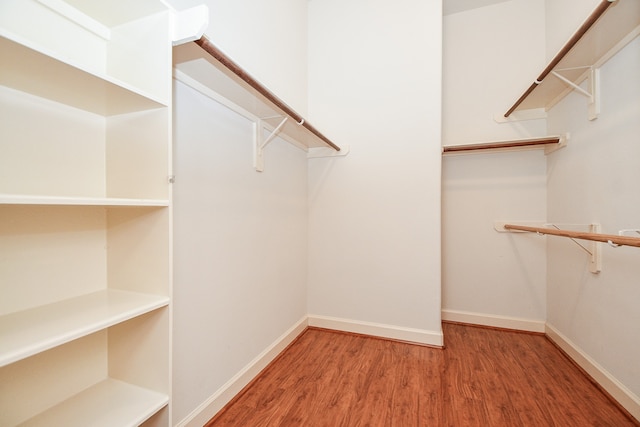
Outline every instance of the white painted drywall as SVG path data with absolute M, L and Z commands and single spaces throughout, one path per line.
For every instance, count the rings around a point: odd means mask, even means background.
M 252 168 L 252 125 L 248 121 L 178 82 L 175 86 L 174 224 L 173 385 L 173 424 L 181 421 L 209 399 L 230 380 L 306 314 L 307 212 L 307 161 L 305 152 L 279 139 L 272 141 L 265 153 L 266 170 L 261 174 Z
M 307 111 L 307 2 L 303 0 L 236 0 L 232 1 L 218 0 L 167 0 L 178 10 L 205 3 L 209 9 L 209 27 L 204 33 L 213 43 L 234 61 L 297 112 L 306 118 Z
M 443 158 L 442 188 L 443 272 L 443 309 L 446 317 L 452 320 L 465 320 L 458 315 L 473 315 L 476 322 L 515 328 L 514 320 L 531 322 L 534 330 L 545 318 L 546 264 L 544 240 L 533 236 L 501 234 L 493 230 L 494 221 L 544 221 L 546 217 L 546 159 L 540 150 L 447 156 Z M 544 0 L 513 0 L 446 16 L 444 21 L 443 144 L 449 145 L 533 137 L 546 135 L 546 122 L 541 120 L 498 124 L 493 119 L 494 114 L 504 113 L 544 67 Z
M 597 222 L 601 224 L 603 233 L 617 234 L 619 229 L 640 228 L 640 169 L 638 162 L 640 155 L 640 39 L 636 39 L 601 68 L 601 113 L 595 121 L 587 121 L 586 99 L 574 91 L 550 111 L 548 123 L 551 131 L 570 131 L 572 136 L 570 146 L 549 157 L 548 182 L 548 219 L 553 222 L 583 224 Z M 589 273 L 586 266 L 586 255 L 569 240 L 548 238 L 548 323 L 568 339 L 636 396 L 636 406 L 640 408 L 640 316 L 639 301 L 640 249 L 627 247 L 613 248 L 603 243 L 602 273 L 595 275 Z
M 545 239 L 533 234 L 498 233 L 494 229 L 494 221 L 544 221 L 546 217 L 546 169 L 544 155 L 541 151 L 524 151 L 508 153 L 494 153 L 446 157 L 443 163 L 443 310 L 487 317 L 487 321 L 499 316 L 515 320 L 544 321 L 546 317 L 546 260 Z M 511 327 L 509 322 L 497 326 Z
M 258 174 L 252 167 L 252 128 L 249 122 L 181 84 L 175 86 L 174 138 L 175 152 L 174 290 L 173 381 L 172 423 L 185 422 L 224 403 L 218 394 L 231 383 L 238 388 L 238 374 L 306 315 L 307 221 L 307 168 L 306 153 L 278 139 L 271 142 L 265 153 L 266 171 Z M 300 114 L 307 115 L 307 2 L 294 0 L 244 0 L 238 1 L 208 0 L 168 0 L 178 10 L 204 3 L 209 7 L 210 24 L 205 33 L 213 43 Z
M 309 160 L 309 314 L 343 320 L 414 329 L 441 337 L 440 314 L 440 163 L 441 77 L 441 2 L 368 0 L 311 0 L 309 4 L 309 118 L 338 143 L 350 145 L 351 153 L 343 158 Z
M 547 62 L 551 61 L 592 12 L 602 0 L 545 0 L 545 21 L 546 25 L 545 42 Z

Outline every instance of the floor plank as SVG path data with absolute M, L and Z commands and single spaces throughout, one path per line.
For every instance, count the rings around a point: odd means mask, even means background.
M 248 386 L 236 399 L 208 423 L 207 427 L 332 426 L 543 426 L 640 426 L 615 405 L 569 360 L 544 336 L 445 323 L 443 327 L 446 346 L 444 350 L 350 334 L 311 328 L 307 330 Z

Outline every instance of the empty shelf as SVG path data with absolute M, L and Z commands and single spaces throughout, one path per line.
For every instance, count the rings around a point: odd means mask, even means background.
M 107 76 L 100 76 L 65 62 L 22 41 L 14 41 L 12 36 L 5 32 L 0 32 L 0 81 L 1 85 L 90 112 L 106 116 L 163 107 L 163 103 L 149 96 L 138 92 L 125 83 Z
M 109 289 L 30 309 L 0 316 L 0 367 L 17 361 L 98 331 L 167 305 L 170 299 L 165 296 L 152 295 Z
M 107 379 L 21 424 L 22 427 L 50 426 L 83 427 L 90 425 L 94 427 L 134 427 L 139 425 L 168 404 L 169 399 L 167 395 L 149 390 L 120 381 L 112 379 Z

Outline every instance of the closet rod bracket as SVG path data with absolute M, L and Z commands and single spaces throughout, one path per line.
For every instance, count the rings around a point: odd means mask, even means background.
M 264 128 L 262 119 L 257 119 L 254 123 L 254 151 L 253 164 L 256 171 L 260 172 L 264 171 L 264 150 L 269 143 L 276 137 L 288 120 L 288 116 L 284 116 L 282 120 L 272 132 L 264 139 L 263 130 Z
M 594 223 L 588 224 L 589 232 L 574 232 L 560 229 L 554 224 L 545 224 L 535 223 L 495 221 L 494 226 L 495 230 L 502 233 L 519 233 L 534 232 L 540 235 L 553 235 L 557 236 L 568 237 L 589 255 L 589 271 L 594 274 L 600 273 L 602 269 L 602 242 L 614 243 L 610 240 L 618 240 L 611 236 L 601 234 L 601 228 L 600 224 Z M 589 245 L 586 247 L 576 241 L 575 239 L 589 240 Z M 640 246 L 640 243 L 632 242 L 625 242 L 623 238 L 623 243 L 628 244 L 630 243 L 635 246 Z M 554 227 L 551 230 L 548 226 Z
M 602 269 L 602 249 L 601 251 L 602 243 L 595 241 L 589 241 L 590 246 L 589 271 L 594 274 L 600 273 Z M 593 223 L 589 225 L 589 233 L 601 233 L 601 228 L 600 224 Z
M 560 69 L 551 72 L 551 74 L 588 99 L 588 120 L 596 120 L 600 112 L 600 75 L 599 68 L 592 66 L 583 66 L 585 67 L 580 67 L 565 69 Z M 579 85 L 559 73 L 561 72 L 575 70 L 577 69 L 589 69 L 586 73 L 587 83 L 587 89 L 583 88 Z

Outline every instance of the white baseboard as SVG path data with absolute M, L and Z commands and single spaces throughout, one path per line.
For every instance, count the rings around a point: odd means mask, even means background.
M 418 329 L 366 322 L 316 315 L 309 315 L 308 320 L 308 325 L 316 327 L 373 336 L 439 347 L 443 347 L 443 336 L 442 331 L 433 331 Z
M 190 414 L 177 424 L 178 427 L 200 427 L 204 425 L 219 411 L 228 403 L 247 385 L 292 342 L 308 327 L 307 317 L 305 316 L 281 336 L 272 344 L 254 359 Z
M 556 344 L 577 364 L 589 375 L 623 407 L 635 418 L 640 422 L 640 398 L 633 393 L 581 349 L 551 325 L 547 322 L 546 327 L 546 335 Z
M 442 320 L 486 326 L 517 330 L 530 332 L 545 333 L 545 321 L 519 318 L 496 315 L 492 315 L 454 310 L 442 309 Z

